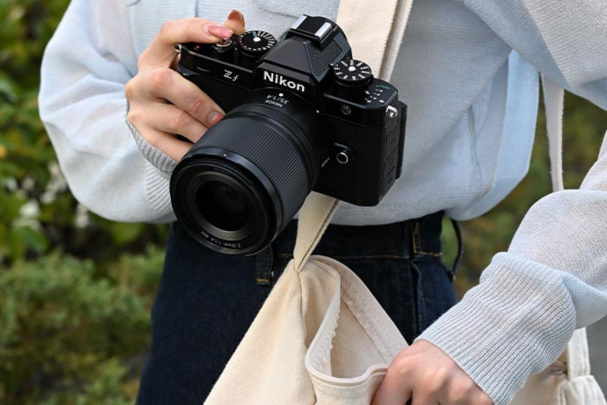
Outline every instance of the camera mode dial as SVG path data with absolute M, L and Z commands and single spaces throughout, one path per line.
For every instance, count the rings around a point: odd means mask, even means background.
M 246 56 L 253 58 L 259 58 L 274 46 L 277 42 L 276 38 L 271 34 L 267 32 L 258 30 L 254 30 L 252 31 L 248 31 L 241 35 L 238 40 L 238 45 L 240 52 Z
M 343 60 L 335 65 L 333 67 L 334 76 L 337 83 L 349 87 L 361 87 L 367 85 L 372 79 L 373 75 L 369 65 L 362 61 L 354 59 L 347 60 Z

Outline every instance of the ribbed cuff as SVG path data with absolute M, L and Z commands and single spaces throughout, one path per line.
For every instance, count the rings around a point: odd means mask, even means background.
M 424 339 L 439 347 L 455 361 L 497 405 L 507 405 L 524 385 L 529 376 L 544 369 L 560 356 L 572 335 L 575 328 L 576 314 L 570 294 L 564 284 L 562 272 L 510 253 L 501 253 L 496 255 L 481 277 L 481 283 L 466 294 L 462 301 L 431 325 L 418 339 Z
M 138 131 L 131 123 L 128 119 L 128 114 L 130 106 L 127 101 L 125 120 L 138 147 L 145 158 L 147 160 L 167 178 L 169 177 L 177 164 L 177 162 L 163 152 L 152 145 L 144 139 Z
M 146 194 L 150 203 L 158 212 L 163 214 L 165 217 L 173 212 L 170 194 L 170 181 L 165 175 L 150 164 L 146 169 L 145 179 L 146 177 L 145 186 Z

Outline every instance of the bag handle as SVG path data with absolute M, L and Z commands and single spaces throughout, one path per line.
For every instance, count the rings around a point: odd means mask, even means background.
M 543 74 L 541 76 L 543 88 L 547 125 L 547 132 L 549 143 L 549 151 L 551 170 L 551 176 L 553 192 L 564 190 L 562 162 L 563 113 L 564 111 L 564 89 Z
M 563 116 L 564 110 L 564 89 L 543 74 L 541 75 L 544 94 L 544 99 L 546 111 L 547 127 L 547 131 L 549 142 L 549 150 L 551 169 L 551 175 L 553 192 L 564 190 L 563 178 L 562 159 Z M 567 374 L 570 381 L 578 377 L 591 376 L 589 356 L 589 349 L 587 339 L 586 328 L 581 328 L 575 330 L 565 350 L 567 366 Z M 602 390 L 594 379 L 589 384 L 586 390 L 593 393 L 593 397 L 599 398 L 603 398 Z
M 379 77 L 383 79 L 389 79 L 393 71 L 411 9 L 413 0 L 383 0 L 379 8 L 376 2 L 365 0 L 341 0 L 337 17 L 337 23 L 345 32 L 357 55 L 367 63 L 375 73 L 379 72 Z M 298 229 L 294 253 L 294 263 L 297 273 L 301 270 L 322 236 L 337 209 L 339 203 L 336 199 L 313 192 L 307 198 L 299 214 Z
M 298 226 L 294 252 L 294 264 L 297 272 L 301 271 L 322 236 L 339 205 L 339 201 L 334 198 L 314 192 L 312 192 L 306 199 L 302 208 L 299 214 Z

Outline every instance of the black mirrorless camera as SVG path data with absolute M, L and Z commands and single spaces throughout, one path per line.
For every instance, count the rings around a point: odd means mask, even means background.
M 307 195 L 313 190 L 362 207 L 377 205 L 400 175 L 407 106 L 399 102 L 397 89 L 387 82 L 374 78 L 369 66 L 362 61 L 354 60 L 344 32 L 330 19 L 303 15 L 278 41 L 270 33 L 253 30 L 215 44 L 182 43 L 180 50 L 179 72 L 209 95 L 227 114 L 198 141 L 178 164 L 172 175 L 170 190 L 175 214 L 187 231 L 201 243 L 218 252 L 230 254 L 255 254 L 264 249 L 287 225 L 301 207 Z

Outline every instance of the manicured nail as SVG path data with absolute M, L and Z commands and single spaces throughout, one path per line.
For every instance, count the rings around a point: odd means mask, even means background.
M 241 25 L 245 26 L 245 21 L 244 16 L 239 10 L 235 10 L 235 9 L 231 11 L 228 17 L 228 19 L 238 20 L 243 24 Z
M 211 126 L 217 123 L 223 116 L 221 113 L 214 111 L 212 111 L 208 116 L 207 120 L 209 125 L 210 126 Z
M 234 32 L 230 29 L 224 26 L 218 25 L 211 25 L 207 27 L 207 29 L 208 33 L 219 38 L 228 38 L 232 36 Z

